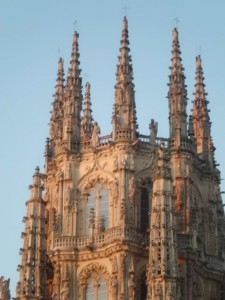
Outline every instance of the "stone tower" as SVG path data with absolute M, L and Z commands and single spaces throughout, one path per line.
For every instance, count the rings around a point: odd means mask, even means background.
M 139 134 L 137 127 L 133 71 L 129 45 L 128 22 L 125 16 L 123 22 L 121 43 L 117 68 L 112 123 L 112 133 L 102 137 L 98 123 L 93 119 L 91 105 L 91 84 L 86 82 L 83 100 L 78 40 L 78 32 L 74 33 L 70 65 L 67 78 L 64 80 L 63 58 L 59 58 L 58 71 L 53 104 L 50 121 L 50 135 L 46 142 L 45 167 L 43 174 L 37 168 L 33 177 L 30 198 L 27 202 L 27 214 L 24 218 L 25 230 L 22 236 L 24 240 L 19 268 L 20 276 L 17 288 L 17 300 L 53 299 L 64 300 L 223 300 L 225 296 L 224 278 L 225 274 L 225 220 L 220 188 L 220 175 L 214 159 L 214 148 L 210 131 L 211 125 L 208 111 L 203 73 L 200 56 L 196 60 L 196 80 L 192 114 L 188 118 L 187 109 L 187 92 L 177 29 L 173 30 L 172 61 L 168 95 L 169 107 L 169 137 L 157 137 L 158 123 L 152 119 L 149 125 L 149 135 Z

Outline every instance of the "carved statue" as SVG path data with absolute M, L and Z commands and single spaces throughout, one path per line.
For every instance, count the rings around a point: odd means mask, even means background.
M 64 205 L 66 206 L 70 206 L 72 201 L 72 197 L 73 191 L 70 187 L 68 187 L 66 192 L 65 195 L 65 201 Z
M 111 282 L 112 292 L 112 298 L 113 300 L 117 300 L 117 296 L 118 284 L 117 275 L 114 275 L 112 278 Z
M 135 298 L 135 287 L 134 278 L 134 274 L 130 274 L 130 276 L 128 280 L 128 297 L 129 295 L 128 299 L 130 300 L 134 300 Z
M 158 123 L 153 120 L 155 119 L 151 119 L 151 123 L 149 124 L 150 134 L 150 144 L 151 144 L 155 145 L 156 143 L 156 138 L 158 130 Z
M 66 281 L 64 284 L 64 286 L 61 291 L 61 296 L 60 300 L 68 300 L 70 295 L 69 284 L 70 283 Z
M 118 271 L 117 257 L 115 255 L 112 259 L 112 273 L 117 273 Z
M 99 127 L 97 122 L 94 122 L 94 125 L 91 139 L 92 145 L 93 147 L 97 147 L 99 145 L 99 141 L 100 127 Z
M 132 205 L 134 203 L 135 189 L 135 181 L 134 176 L 132 176 L 129 181 L 129 189 L 128 187 L 129 191 L 128 192 L 130 201 Z
M 113 170 L 116 171 L 118 170 L 118 156 L 116 155 L 113 162 Z

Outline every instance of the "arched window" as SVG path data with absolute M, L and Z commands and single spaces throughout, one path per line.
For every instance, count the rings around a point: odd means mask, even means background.
M 86 207 L 86 233 L 87 235 L 90 231 L 91 226 L 92 228 L 95 232 L 102 232 L 106 230 L 108 228 L 109 224 L 109 200 L 108 189 L 103 186 L 99 185 L 101 184 L 97 184 L 89 191 L 88 195 Z
M 152 182 L 148 181 L 146 182 L 145 182 L 141 188 L 141 196 L 140 219 L 140 228 L 142 233 L 146 232 L 149 227 L 149 219 L 150 201 L 150 196 L 152 189 Z
M 101 276 L 97 281 L 92 278 L 90 278 L 87 280 L 86 291 L 85 300 L 107 300 L 107 286 L 105 281 Z
M 92 278 L 90 278 L 87 280 L 86 295 L 85 300 L 95 300 L 95 289 L 94 282 Z

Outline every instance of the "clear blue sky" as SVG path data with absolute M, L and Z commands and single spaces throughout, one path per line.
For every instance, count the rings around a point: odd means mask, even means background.
M 22 219 L 26 211 L 25 202 L 29 196 L 28 186 L 31 182 L 36 165 L 40 165 L 42 172 L 44 163 L 43 157 L 45 140 L 49 130 L 48 126 L 57 70 L 58 52 L 64 57 L 66 74 L 70 57 L 75 19 L 80 36 L 80 58 L 84 85 L 86 80 L 90 81 L 94 117 L 101 127 L 102 134 L 111 133 L 111 120 L 117 58 L 120 44 L 122 20 L 124 13 L 123 6 L 128 6 L 127 14 L 134 71 L 137 111 L 140 132 L 147 135 L 149 122 L 152 117 L 159 122 L 159 136 L 168 137 L 168 105 L 166 97 L 171 53 L 172 36 L 171 31 L 176 24 L 175 18 L 179 19 L 178 27 L 183 61 L 188 89 L 189 103 L 188 109 L 190 111 L 194 88 L 195 66 L 195 56 L 201 52 L 205 77 L 206 88 L 208 95 L 213 137 L 216 148 L 216 158 L 219 163 L 223 179 L 225 175 L 225 159 L 224 155 L 225 143 L 224 133 L 225 121 L 225 5 L 224 0 L 163 0 L 113 0 L 37 0 L 1 0 L 0 5 L 0 139 L 0 235 L 1 239 L 0 256 L 0 274 L 11 278 L 12 295 L 14 296 L 15 284 L 18 279 L 17 266 L 20 262 L 19 249 L 22 245 L 20 234 L 23 229 Z M 224 181 L 221 190 L 225 190 Z

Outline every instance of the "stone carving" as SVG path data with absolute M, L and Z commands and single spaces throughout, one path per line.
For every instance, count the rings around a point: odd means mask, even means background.
M 72 168 L 71 164 L 68 164 L 66 168 L 66 179 L 72 179 Z
M 111 282 L 112 295 L 112 299 L 115 300 L 117 299 L 118 291 L 118 279 L 117 279 L 118 277 L 115 273 L 112 277 Z
M 113 171 L 117 171 L 118 169 L 118 157 L 116 154 L 113 162 Z
M 106 283 L 110 280 L 110 276 L 107 270 L 107 269 L 104 265 L 97 263 L 93 263 L 84 267 L 81 271 L 78 277 L 79 282 L 81 286 L 85 284 L 88 278 L 90 278 L 94 272 L 95 273 L 98 274 L 98 275 L 103 277 L 106 281 Z
M 97 147 L 99 145 L 99 141 L 100 127 L 99 127 L 97 122 L 94 122 L 94 125 L 91 139 L 92 145 L 93 147 Z
M 61 290 L 61 296 L 60 300 L 69 300 L 70 295 L 69 282 L 67 281 L 66 280 L 63 284 L 63 286 Z
M 73 189 L 70 189 L 72 188 L 68 186 L 68 187 L 65 194 L 65 201 L 64 206 L 66 207 L 70 207 L 72 203 L 73 199 L 73 191 L 74 193 Z
M 153 120 L 155 119 L 151 119 L 151 123 L 149 124 L 150 134 L 150 144 L 155 145 L 156 143 L 156 138 L 158 130 L 158 123 Z
M 135 190 L 135 180 L 133 175 L 129 180 L 129 184 L 128 191 L 129 199 L 132 205 L 134 204 Z
M 130 274 L 128 281 L 128 299 L 131 300 L 135 300 L 135 286 L 136 288 L 134 281 L 134 274 Z

